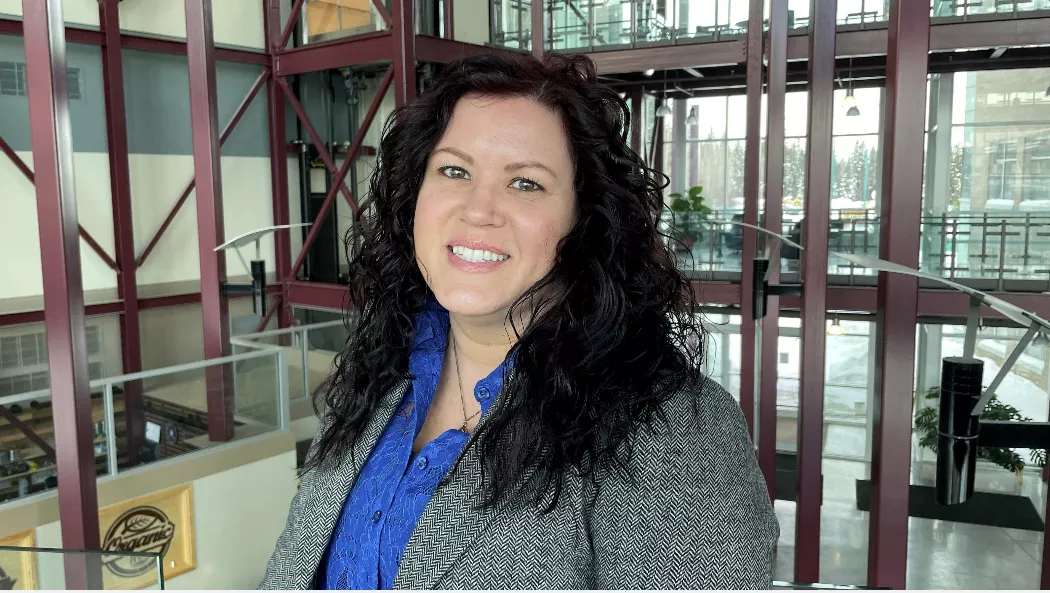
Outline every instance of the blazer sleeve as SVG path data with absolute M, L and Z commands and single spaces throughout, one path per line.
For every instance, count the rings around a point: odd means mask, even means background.
M 311 491 L 312 483 L 316 478 L 316 470 L 301 474 L 299 487 L 292 500 L 284 529 L 276 542 L 275 549 L 268 562 L 263 580 L 257 588 L 261 590 L 288 589 L 304 589 L 298 582 L 297 561 L 297 546 L 299 535 L 298 528 L 302 521 L 304 510 L 304 495 Z M 317 442 L 330 420 L 329 415 L 323 415 L 318 430 L 307 454 L 307 459 L 316 453 Z
M 638 435 L 629 464 L 633 480 L 611 473 L 601 481 L 590 518 L 596 589 L 771 589 L 774 569 L 774 552 L 780 530 L 740 408 L 727 392 L 711 380 L 700 390 L 674 396 L 664 405 L 666 423 L 658 419 Z

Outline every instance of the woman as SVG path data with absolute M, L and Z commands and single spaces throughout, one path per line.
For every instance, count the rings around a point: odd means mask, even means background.
M 350 237 L 350 300 L 361 316 L 317 405 L 326 409 L 302 482 L 262 585 L 266 588 L 528 588 L 768 588 L 779 530 L 740 410 L 725 390 L 700 375 L 703 335 L 690 288 L 657 229 L 665 180 L 625 144 L 628 110 L 616 92 L 598 83 L 593 64 L 586 57 L 505 57 L 486 55 L 452 64 L 422 97 L 397 111 L 384 132 L 359 235 Z

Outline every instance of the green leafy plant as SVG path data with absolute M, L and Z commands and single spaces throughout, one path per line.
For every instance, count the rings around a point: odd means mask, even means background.
M 675 226 L 680 234 L 699 241 L 707 226 L 706 220 L 713 210 L 704 204 L 703 186 L 696 186 L 688 189 L 686 193 L 676 192 L 669 194 L 671 201 L 670 208 L 675 215 Z
M 1023 472 L 1026 462 L 1019 454 L 1008 448 L 978 447 L 978 458 L 986 460 L 1015 473 L 1020 484 L 1023 478 Z M 916 413 L 915 428 L 920 436 L 919 445 L 937 453 L 938 429 L 938 407 L 925 407 Z M 1026 422 L 1031 422 L 1030 418 L 1022 416 L 1018 410 L 1012 406 L 1001 403 L 994 395 L 981 414 L 981 419 Z M 1046 450 L 1034 449 L 1030 453 L 1030 462 L 1038 468 L 1046 465 Z M 928 400 L 938 400 L 940 395 L 940 387 L 933 387 L 926 392 L 924 398 Z

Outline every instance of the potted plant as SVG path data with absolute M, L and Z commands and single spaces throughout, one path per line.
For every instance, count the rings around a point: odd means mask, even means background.
M 712 210 L 704 204 L 703 191 L 703 186 L 696 186 L 688 189 L 686 193 L 676 192 L 669 194 L 671 201 L 670 208 L 674 216 L 675 238 L 682 243 L 687 250 L 691 250 L 696 242 L 702 242 L 708 225 L 707 220 Z
M 978 447 L 978 458 L 986 460 L 1015 473 L 1019 484 L 1023 481 L 1023 472 L 1026 462 L 1019 454 L 1008 448 Z M 925 407 L 917 412 L 915 418 L 915 429 L 920 436 L 919 445 L 933 451 L 936 455 L 938 436 L 938 407 Z M 982 419 L 1007 421 L 1030 422 L 1031 418 L 1023 417 L 1015 407 L 1000 403 L 994 395 L 981 414 Z M 1030 453 L 1030 462 L 1039 468 L 1046 464 L 1046 451 L 1042 449 L 1033 449 Z M 926 392 L 925 399 L 939 400 L 940 387 L 933 387 Z

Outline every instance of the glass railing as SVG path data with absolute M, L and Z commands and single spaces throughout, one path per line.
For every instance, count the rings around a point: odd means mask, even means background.
M 161 552 L 82 551 L 46 548 L 0 546 L 0 590 L 64 590 L 68 588 L 85 588 L 95 590 L 146 589 L 165 589 Z
M 954 280 L 980 281 L 983 287 L 998 290 L 1006 290 L 1009 283 L 1041 283 L 1050 291 L 1050 212 L 954 212 L 921 217 L 920 269 L 930 274 Z M 688 213 L 665 214 L 665 228 L 673 238 L 669 243 L 682 269 L 700 279 L 735 279 L 741 270 L 742 227 L 731 223 L 743 220 L 742 210 L 717 210 L 706 216 Z M 829 251 L 878 258 L 880 222 L 874 209 L 835 209 L 830 212 Z M 874 271 L 831 256 L 828 263 L 829 276 L 847 277 L 847 283 L 858 277 L 876 276 Z M 796 243 L 802 243 L 803 213 L 802 209 L 785 209 L 781 233 Z M 784 244 L 780 251 L 782 272 L 799 272 L 802 259 L 796 249 Z
M 263 349 L 281 348 L 285 353 L 286 374 L 289 378 L 289 399 L 293 402 L 309 398 L 332 372 L 335 355 L 342 350 L 349 334 L 346 322 L 340 319 L 319 323 L 238 335 L 230 339 L 233 352 L 248 352 Z
M 224 444 L 209 439 L 209 397 L 229 398 L 234 411 L 231 441 L 237 441 L 288 427 L 288 386 L 284 349 L 269 346 L 225 357 L 90 381 L 96 475 L 113 477 L 127 468 L 160 461 Z M 12 415 L 0 420 L 0 436 L 10 448 L 0 460 L 0 503 L 50 490 L 57 485 L 54 445 L 51 393 L 49 389 L 1 397 L 0 402 Z M 124 403 L 132 393 L 141 398 L 143 408 L 130 415 Z M 129 446 L 129 425 L 142 436 L 132 451 Z

